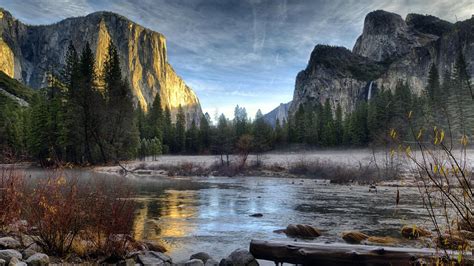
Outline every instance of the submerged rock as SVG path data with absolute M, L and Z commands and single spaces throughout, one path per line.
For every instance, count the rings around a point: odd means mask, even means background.
M 368 239 L 369 237 L 369 236 L 361 232 L 357 231 L 352 231 L 348 232 L 343 232 L 342 235 L 343 240 L 351 244 L 359 244 L 364 240 Z
M 287 227 L 284 231 L 285 234 L 292 237 L 311 238 L 315 238 L 320 236 L 321 234 L 320 230 L 310 225 L 302 224 L 291 224 L 287 226 Z
M 26 261 L 28 265 L 33 266 L 39 266 L 48 265 L 50 261 L 49 256 L 43 253 L 36 253 L 28 258 Z
M 420 237 L 426 237 L 431 236 L 431 232 L 423 228 L 415 226 L 405 226 L 401 229 L 401 233 L 404 238 L 413 239 L 417 239 Z

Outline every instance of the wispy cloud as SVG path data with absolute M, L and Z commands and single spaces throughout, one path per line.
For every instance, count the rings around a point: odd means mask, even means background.
M 298 1 L 276 0 L 140 0 L 101 0 L 3 0 L 0 5 L 9 10 L 18 18 L 30 24 L 41 24 L 55 22 L 66 17 L 85 15 L 93 11 L 107 10 L 119 13 L 147 27 L 162 33 L 167 37 L 169 58 L 174 68 L 197 93 L 205 110 L 218 109 L 230 116 L 236 104 L 249 105 L 248 110 L 254 112 L 261 106 L 263 110 L 291 100 L 296 74 L 306 66 L 311 52 L 315 45 L 319 43 L 343 46 L 351 49 L 357 37 L 361 33 L 365 15 L 372 10 L 381 9 L 397 13 L 404 17 L 409 13 L 431 14 L 453 22 L 469 18 L 474 14 L 474 0 L 402 0 L 398 1 L 388 0 L 302 0 Z

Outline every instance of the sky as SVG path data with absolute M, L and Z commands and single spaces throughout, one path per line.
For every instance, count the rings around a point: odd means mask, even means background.
M 50 24 L 65 18 L 75 16 L 83 16 L 93 12 L 105 10 L 118 13 L 148 28 L 164 34 L 167 40 L 168 58 L 174 69 L 196 93 L 200 100 L 203 110 L 213 117 L 218 113 L 223 113 L 231 119 L 236 105 L 245 107 L 250 117 L 254 116 L 259 108 L 265 114 L 282 103 L 292 100 L 296 74 L 305 68 L 315 44 L 325 44 L 341 46 L 352 49 L 356 39 L 362 31 L 364 18 L 367 13 L 379 9 L 397 13 L 404 17 L 409 13 L 431 14 L 452 22 L 470 18 L 474 13 L 474 0 L 468 0 L 308 0 L 96 0 L 1 0 L 0 6 L 11 12 L 18 19 L 29 24 Z

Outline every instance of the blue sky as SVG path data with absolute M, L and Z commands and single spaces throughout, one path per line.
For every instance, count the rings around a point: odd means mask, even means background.
M 474 14 L 474 0 L 448 0 L 444 1 L 424 0 L 361 0 L 333 0 L 329 1 L 315 0 L 163 0 L 125 0 L 121 1 L 109 0 L 20 0 L 2 0 L 0 5 L 11 12 L 18 19 L 29 24 L 49 24 L 71 16 L 82 16 L 95 11 L 106 10 L 122 14 L 132 20 L 153 30 L 163 33 L 167 39 L 169 60 L 177 72 L 197 94 L 204 110 L 213 116 L 217 112 L 232 117 L 235 105 L 244 106 L 252 118 L 259 108 L 266 113 L 282 102 L 289 102 L 292 98 L 296 74 L 306 66 L 310 53 L 317 43 L 344 46 L 351 49 L 356 39 L 361 32 L 365 15 L 370 11 L 381 9 L 397 13 L 404 17 L 409 13 L 431 14 L 452 22 L 469 18 Z

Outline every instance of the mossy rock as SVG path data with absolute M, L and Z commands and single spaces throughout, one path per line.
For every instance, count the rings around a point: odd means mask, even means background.
M 431 232 L 423 228 L 422 228 L 415 225 L 411 226 L 404 226 L 401 230 L 401 234 L 404 238 L 411 239 L 417 239 L 421 237 L 427 237 L 431 236 Z
M 351 244 L 359 244 L 363 241 L 369 238 L 369 236 L 361 232 L 357 231 L 350 231 L 348 232 L 343 232 L 342 235 L 343 240 Z
M 291 224 L 287 226 L 287 227 L 284 231 L 285 234 L 292 237 L 309 238 L 315 238 L 320 236 L 322 232 L 318 229 L 310 225 L 300 224 Z

